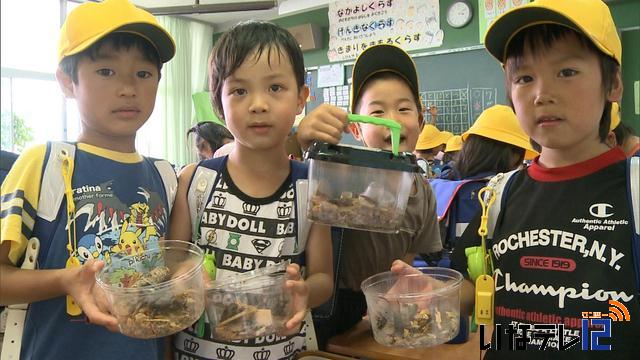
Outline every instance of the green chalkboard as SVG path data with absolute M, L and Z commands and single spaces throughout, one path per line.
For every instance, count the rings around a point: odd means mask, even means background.
M 437 105 L 439 114 L 437 120 L 437 125 L 440 130 L 446 130 L 459 134 L 467 130 L 484 109 L 496 104 L 506 104 L 503 75 L 501 65 L 483 49 L 470 50 L 422 56 L 414 56 L 419 75 L 421 100 L 425 106 Z M 312 101 L 307 104 L 307 112 L 312 110 L 324 101 L 323 96 L 323 89 L 317 89 L 317 71 L 311 71 L 311 77 L 307 79 L 311 86 L 312 92 Z M 346 78 L 350 78 L 352 66 L 348 66 L 346 70 Z

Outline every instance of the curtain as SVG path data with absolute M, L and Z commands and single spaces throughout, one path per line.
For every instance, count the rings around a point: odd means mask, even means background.
M 205 24 L 176 17 L 158 16 L 159 23 L 174 37 L 176 45 L 176 54 L 170 61 L 163 66 L 154 112 L 149 120 L 141 130 L 137 139 L 138 151 L 146 155 L 167 159 L 176 166 L 181 166 L 196 161 L 195 150 L 189 145 L 186 135 L 187 130 L 196 122 L 196 114 L 192 100 L 192 94 L 198 92 L 207 90 L 207 60 L 213 45 L 213 27 Z

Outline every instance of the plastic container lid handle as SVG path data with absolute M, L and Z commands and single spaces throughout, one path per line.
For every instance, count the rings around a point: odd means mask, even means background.
M 348 114 L 348 118 L 349 122 L 370 123 L 376 125 L 384 126 L 390 129 L 392 137 L 391 136 L 392 144 L 392 151 L 394 155 L 398 154 L 401 126 L 398 122 L 389 119 L 369 116 L 357 114 Z

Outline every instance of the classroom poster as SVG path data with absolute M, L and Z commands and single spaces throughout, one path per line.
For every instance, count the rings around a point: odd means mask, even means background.
M 531 1 L 529 0 L 478 0 L 479 24 L 479 42 L 483 45 L 486 31 L 493 20 L 510 9 Z
M 344 84 L 345 72 L 344 64 L 332 64 L 328 65 L 318 66 L 317 85 L 318 88 L 323 88 L 342 85 Z
M 325 87 L 323 90 L 323 99 L 324 103 L 327 103 L 343 109 L 348 112 L 350 97 L 349 85 L 341 85 L 343 86 Z
M 393 44 L 399 46 L 408 51 L 433 47 L 442 45 L 444 34 L 440 28 L 439 5 L 439 0 L 424 0 L 420 2 L 409 0 L 342 0 L 329 3 L 329 49 L 327 55 L 330 61 L 335 62 L 355 59 L 359 53 L 368 47 L 378 44 Z

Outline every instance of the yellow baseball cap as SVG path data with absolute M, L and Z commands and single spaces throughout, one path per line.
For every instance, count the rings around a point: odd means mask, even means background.
M 423 127 L 423 128 L 419 136 L 415 149 L 418 150 L 425 150 L 434 148 L 438 146 L 446 143 L 449 138 L 453 136 L 453 134 L 447 131 L 441 131 L 437 129 L 434 125 L 428 124 Z
M 352 71 L 352 79 L 350 109 L 351 112 L 355 112 L 355 102 L 359 98 L 361 90 L 368 79 L 375 74 L 383 72 L 391 72 L 396 74 L 403 78 L 407 83 L 416 99 L 420 102 L 418 77 L 416 67 L 412 58 L 401 48 L 394 45 L 384 44 L 370 46 L 362 52 L 357 58 Z M 418 104 L 418 110 L 421 114 L 423 110 L 422 104 Z
M 106 0 L 100 3 L 86 2 L 74 9 L 67 17 L 61 29 L 58 50 L 58 62 L 68 56 L 76 54 L 88 48 L 97 41 L 109 34 L 115 32 L 127 32 L 136 34 L 148 40 L 157 50 L 160 60 L 164 63 L 170 60 L 175 55 L 175 42 L 169 33 L 161 27 L 156 18 L 148 12 L 136 7 L 127 0 Z
M 512 9 L 504 13 L 491 24 L 485 36 L 485 46 L 490 53 L 503 64 L 506 60 L 506 53 L 509 44 L 513 37 L 522 30 L 531 26 L 543 24 L 557 24 L 569 27 L 578 32 L 583 34 L 591 40 L 595 46 L 605 54 L 612 57 L 621 65 L 622 59 L 622 45 L 609 9 L 603 0 L 536 0 Z
M 446 142 L 445 153 L 448 152 L 460 151 L 462 148 L 463 143 L 461 135 L 454 135 Z
M 611 116 L 610 131 L 614 130 L 620 123 L 621 122 L 621 118 L 620 114 L 619 105 L 617 102 L 612 102 L 611 112 Z
M 525 149 L 525 159 L 528 160 L 535 158 L 538 154 L 531 146 L 529 136 L 527 136 L 519 125 L 516 115 L 510 107 L 502 105 L 495 105 L 484 110 L 475 122 L 466 132 L 461 135 L 464 142 L 470 134 L 478 135 Z

